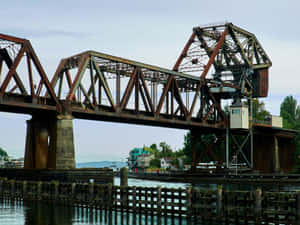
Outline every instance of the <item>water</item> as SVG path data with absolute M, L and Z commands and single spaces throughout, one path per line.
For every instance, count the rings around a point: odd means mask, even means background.
M 181 188 L 185 189 L 186 187 L 191 186 L 191 184 L 185 183 L 177 183 L 165 182 L 148 180 L 140 179 L 134 179 L 130 178 L 129 180 L 128 178 L 128 185 L 131 186 L 136 186 L 151 187 L 155 187 L 159 186 L 169 188 Z M 114 180 L 114 184 L 116 185 L 120 185 L 120 179 L 119 177 L 115 177 Z
M 13 201 L 0 199 L 0 224 L 3 225 L 92 225 L 96 224 L 105 225 L 148 225 L 152 224 L 154 225 L 159 224 L 156 216 L 151 217 L 150 215 L 129 214 L 117 212 L 108 211 L 83 208 L 65 206 L 51 203 L 39 202 L 29 202 Z M 170 218 L 162 218 L 160 225 L 168 224 L 181 225 L 187 225 L 186 219 L 179 221 L 178 217 L 174 219 Z
M 131 186 L 157 187 L 158 186 L 169 188 L 180 188 L 184 189 L 188 187 L 192 187 L 192 186 L 199 189 L 204 189 L 215 190 L 218 188 L 218 184 L 208 183 L 199 183 L 195 184 L 187 183 L 178 183 L 164 182 L 152 180 L 137 179 L 133 179 L 132 178 L 128 179 L 128 185 Z M 264 189 L 262 190 L 266 191 L 299 191 L 300 189 L 300 185 L 290 184 L 280 185 L 275 183 L 273 184 L 241 184 L 236 183 L 232 184 L 222 184 L 223 189 L 226 190 L 255 190 L 258 188 Z M 116 185 L 120 185 L 120 178 L 115 176 L 114 180 L 114 184 Z
M 108 212 L 92 209 L 84 209 L 76 207 L 70 207 L 51 203 L 39 202 L 33 202 L 13 201 L 0 199 L 0 225 L 92 225 L 96 224 L 105 225 L 119 225 L 123 224 L 130 225 L 143 225 L 152 224 L 154 225 L 159 224 L 156 216 L 152 217 L 144 215 L 123 214 L 112 212 Z M 131 186 L 140 186 L 155 187 L 159 186 L 171 188 L 185 188 L 191 184 L 173 183 L 154 181 L 134 179 L 129 179 L 128 183 Z M 180 222 L 178 219 L 162 218 L 162 225 L 169 224 L 180 225 L 178 224 L 186 225 L 187 223 L 183 218 Z M 113 184 L 120 185 L 120 179 L 116 177 Z
M 85 209 L 74 207 L 70 207 L 51 203 L 39 202 L 32 202 L 12 201 L 0 199 L 0 225 L 92 225 L 96 224 L 105 225 L 120 225 L 124 224 L 129 225 L 155 225 L 159 224 L 164 225 L 168 224 L 173 225 L 186 225 L 188 221 L 168 218 L 162 218 L 162 222 L 158 224 L 157 217 L 148 215 L 142 215 L 124 214 L 112 212 L 96 210 L 94 209 Z M 191 186 L 191 184 L 185 183 L 173 183 L 134 179 L 129 179 L 128 183 L 131 186 L 139 186 L 156 187 L 158 186 L 172 188 L 184 188 Z M 299 186 L 280 186 L 282 187 L 274 186 L 273 187 L 267 186 L 262 189 L 275 190 L 287 190 L 291 191 L 300 190 Z M 233 184 L 235 185 L 226 184 L 228 185 L 223 185 L 224 189 L 253 189 L 257 186 Z M 196 187 L 202 189 L 217 189 L 217 184 L 197 184 Z M 121 180 L 117 177 L 113 180 L 115 185 L 119 185 Z

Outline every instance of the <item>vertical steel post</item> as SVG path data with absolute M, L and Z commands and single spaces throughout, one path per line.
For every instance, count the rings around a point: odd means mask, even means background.
M 249 126 L 250 142 L 250 166 L 252 170 L 254 165 L 253 160 L 253 153 L 254 155 L 253 150 L 253 100 L 251 95 L 248 99 L 249 111 Z
M 119 64 L 117 64 L 116 69 L 116 106 L 118 110 L 120 107 L 120 98 L 121 86 L 120 75 L 121 77 L 119 70 L 120 72 L 119 68 Z
M 191 138 L 191 152 L 192 156 L 191 171 L 194 172 L 196 171 L 196 135 L 194 130 L 192 129 L 190 130 Z
M 229 125 L 230 127 L 229 118 L 230 120 L 229 116 L 229 112 L 227 109 L 225 113 L 226 113 L 226 167 L 228 170 L 229 166 L 229 128 L 230 130 Z

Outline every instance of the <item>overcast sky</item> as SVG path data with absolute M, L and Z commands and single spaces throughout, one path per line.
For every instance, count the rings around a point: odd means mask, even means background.
M 35 1 L 31 0 L 17 1 L 11 0 L 1 3 L 0 33 L 10 34 L 30 40 L 46 72 L 51 79 L 60 59 L 87 50 L 94 50 L 168 68 L 172 67 L 192 31 L 193 27 L 198 25 L 226 21 L 231 22 L 255 34 L 269 56 L 273 63 L 270 73 L 270 82 L 269 97 L 264 100 L 268 110 L 275 114 L 279 114 L 280 104 L 285 96 L 292 95 L 300 102 L 299 55 L 300 50 L 299 1 L 260 0 L 244 1 L 239 0 L 191 1 L 174 0 L 146 1 L 137 0 L 117 1 L 85 0 L 87 1 L 69 0 Z M 74 120 L 75 149 L 77 162 L 109 160 L 124 160 L 130 149 L 164 141 L 171 145 L 173 149 L 181 148 L 186 131 L 182 130 L 119 124 L 79 120 Z M 10 156 L 20 157 L 24 155 L 26 121 L 31 116 L 0 113 L 0 146 L 8 150 Z

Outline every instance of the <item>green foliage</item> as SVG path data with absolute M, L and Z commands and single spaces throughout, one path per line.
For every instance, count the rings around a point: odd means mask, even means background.
M 257 120 L 258 121 L 264 121 L 266 117 L 271 116 L 270 112 L 265 109 L 265 103 L 256 98 L 255 97 L 252 101 L 253 113 L 253 119 Z M 247 101 L 243 102 L 247 105 L 248 105 L 248 103 Z
M 192 160 L 191 145 L 191 134 L 189 131 L 184 137 L 184 141 L 183 148 L 182 150 L 185 156 L 184 164 L 190 164 Z
M 155 168 L 160 168 L 160 159 L 156 158 L 155 158 L 151 160 L 150 163 L 150 167 Z
M 0 146 L 0 157 L 2 157 L 6 159 L 8 159 L 8 155 L 6 151 L 2 148 Z
M 287 96 L 281 104 L 280 109 L 280 115 L 283 119 L 283 124 L 284 128 L 290 129 L 294 129 L 297 127 L 299 127 L 300 117 L 300 107 L 296 105 L 298 104 L 297 103 L 296 99 L 293 98 L 293 96 Z
M 150 152 L 151 154 L 155 154 L 155 150 L 154 150 L 150 147 L 144 147 L 143 149 L 146 151 Z
M 150 162 L 150 167 L 153 168 L 160 168 L 160 162 L 161 158 L 170 157 L 175 159 L 173 160 L 177 160 L 176 166 L 177 168 L 177 164 L 179 164 L 179 160 L 176 158 L 184 158 L 185 156 L 185 154 L 183 150 L 181 149 L 177 151 L 173 151 L 170 146 L 165 142 L 160 142 L 159 145 L 155 144 L 155 143 L 150 145 L 150 147 L 144 146 L 144 150 L 146 150 L 150 152 L 152 154 L 154 154 L 154 160 L 153 158 Z
M 177 168 L 180 168 L 180 163 L 178 159 L 179 158 L 173 158 L 173 160 L 171 162 L 172 165 Z
M 297 104 L 297 100 L 292 97 L 294 96 L 287 96 L 281 104 L 280 109 L 280 115 L 283 119 L 283 127 L 289 129 L 293 129 L 298 131 L 296 137 L 294 141 L 296 146 L 296 151 L 294 156 L 296 163 L 296 168 L 300 169 L 300 158 L 299 160 L 300 152 L 300 108 Z
M 201 153 L 205 148 L 206 147 L 212 144 L 217 140 L 215 134 L 204 134 L 197 137 L 196 136 L 195 142 L 196 156 L 200 156 Z M 184 140 L 184 145 L 182 150 L 183 150 L 185 156 L 183 164 L 191 164 L 192 159 L 191 142 L 191 133 L 189 132 L 185 135 Z M 224 145 L 220 145 L 222 146 L 215 146 L 214 152 L 224 151 Z M 203 161 L 211 161 L 211 160 L 206 154 L 203 159 Z
M 252 103 L 253 109 L 253 118 L 260 121 L 264 121 L 266 117 L 271 115 L 270 112 L 268 112 L 265 108 L 265 103 L 261 101 L 260 101 L 257 99 L 253 99 Z
M 163 157 L 172 157 L 173 154 L 171 153 L 173 153 L 171 147 L 167 144 L 165 142 L 161 142 L 159 145 L 161 148 L 161 152 Z
M 158 151 L 157 145 L 154 143 L 155 144 L 151 144 L 150 147 L 152 150 Z

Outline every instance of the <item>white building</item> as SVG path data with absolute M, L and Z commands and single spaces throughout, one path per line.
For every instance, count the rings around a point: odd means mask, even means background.
M 161 158 L 160 162 L 160 166 L 162 169 L 166 169 L 171 168 L 172 165 L 171 164 L 172 158 L 171 157 L 167 157 L 165 158 Z
M 150 162 L 153 158 L 154 160 L 154 155 L 152 154 L 140 154 L 139 156 L 138 154 L 136 161 L 138 169 L 139 168 L 146 168 L 150 167 Z
M 5 157 L 0 157 L 0 168 L 3 168 L 4 167 L 6 162 L 4 158 Z

